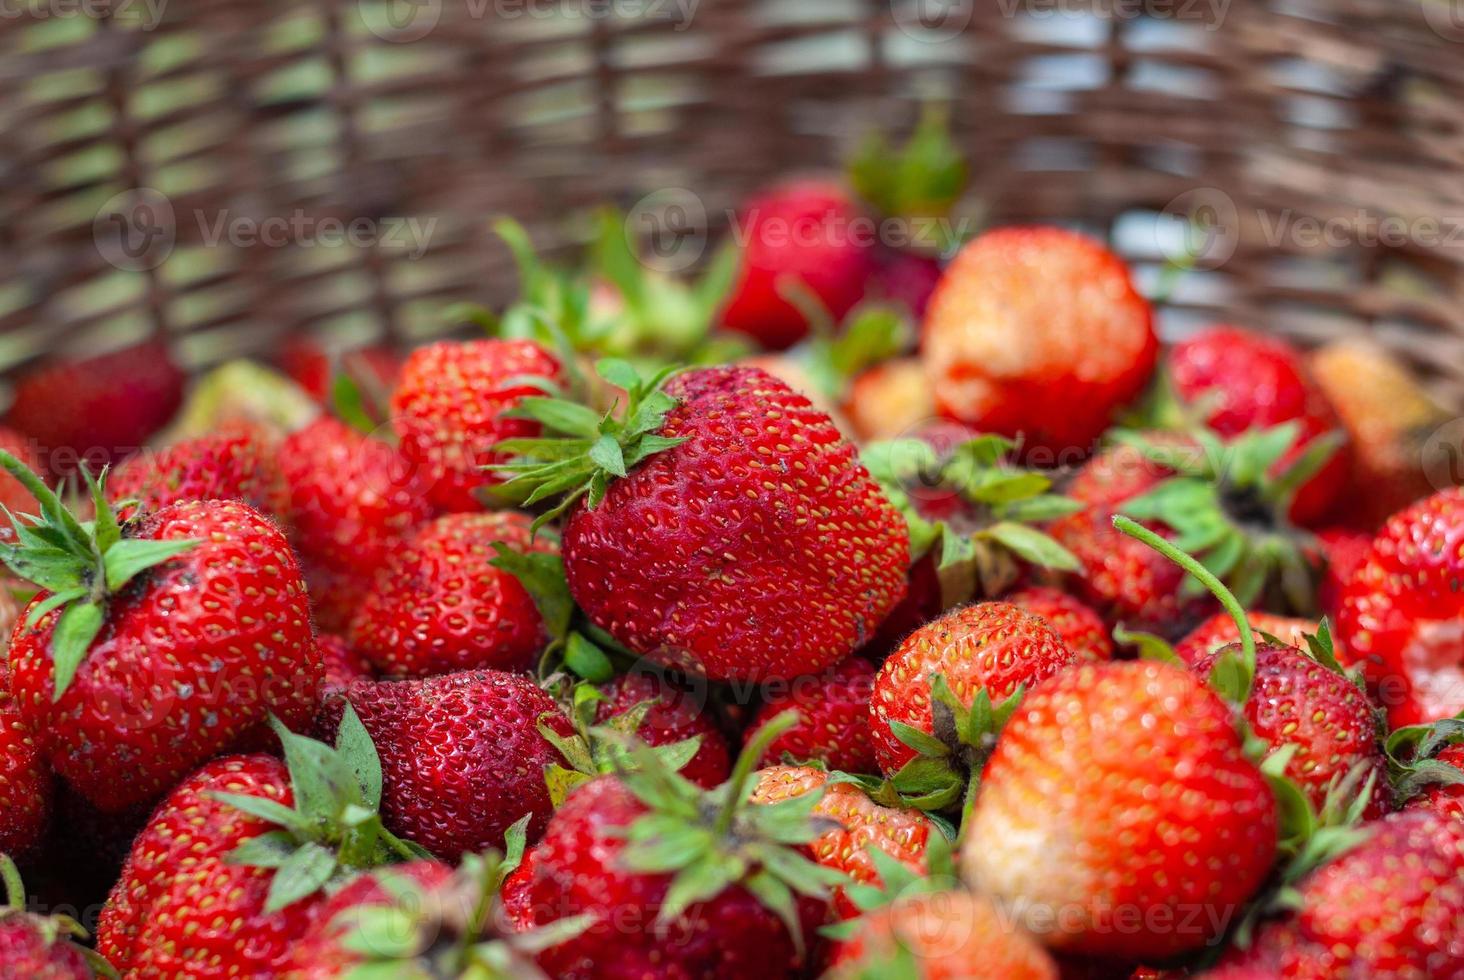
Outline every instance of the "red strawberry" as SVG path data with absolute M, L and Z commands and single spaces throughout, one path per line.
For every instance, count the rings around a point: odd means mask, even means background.
M 534 601 L 515 576 L 493 565 L 496 543 L 520 551 L 552 552 L 554 546 L 544 538 L 531 540 L 528 517 L 508 512 L 445 515 L 422 526 L 389 557 L 352 617 L 349 638 L 353 646 L 362 651 L 383 674 L 396 677 L 422 676 L 482 668 L 528 671 L 549 639 Z
M 828 912 L 827 887 L 843 880 L 797 851 L 829 829 L 809 813 L 822 796 L 816 791 L 775 805 L 747 804 L 752 765 L 766 748 L 766 738 L 752 743 L 739 759 L 730 783 L 710 794 L 671 774 L 650 758 L 648 767 L 618 776 L 602 776 L 575 789 L 553 818 L 541 842 L 505 884 L 504 901 L 510 917 L 521 926 L 542 926 L 585 915 L 591 923 L 574 937 L 538 955 L 544 972 L 564 980 L 653 976 L 781 979 L 802 975 L 804 946 Z
M 103 909 L 98 928 L 98 948 L 124 976 L 208 978 L 278 976 L 324 896 L 362 870 L 422 853 L 384 830 L 376 811 L 381 792 L 381 769 L 369 738 L 354 715 L 346 714 L 334 749 L 277 727 L 287 762 L 265 755 L 235 755 L 212 761 L 180 783 L 161 803 L 134 842 L 121 875 Z
M 1427 784 L 1406 804 L 1409 809 L 1425 808 L 1460 821 L 1464 821 L 1464 743 L 1457 743 L 1446 747 L 1435 756 L 1435 760 L 1458 771 L 1460 775 L 1447 782 L 1435 782 Z
M 925 874 L 925 852 L 933 824 L 918 810 L 884 806 L 874 802 L 860 787 L 847 783 L 828 784 L 828 772 L 810 767 L 778 765 L 759 770 L 750 800 L 756 804 L 773 804 L 822 789 L 824 793 L 812 812 L 837 824 L 811 843 L 813 859 L 861 884 L 881 884 L 881 876 L 869 849 L 876 847 L 917 875 Z M 842 917 L 852 917 L 859 913 L 841 889 L 835 896 Z
M 322 417 L 285 439 L 279 455 L 290 491 L 289 522 L 310 587 L 311 599 L 321 628 L 342 631 L 377 571 L 406 534 L 433 515 L 425 496 L 426 480 L 388 443 L 361 435 L 334 418 Z
M 199 763 L 261 734 L 269 712 L 298 728 L 308 723 L 322 672 L 310 626 L 305 589 L 287 541 L 269 520 L 237 500 L 188 501 L 167 506 L 119 530 L 101 487 L 92 482 L 97 520 L 80 526 L 49 490 L 12 458 L 0 455 L 0 464 L 31 484 L 53 541 L 64 542 L 64 559 L 54 557 L 52 545 L 26 542 L 3 557 L 18 574 L 32 574 L 43 588 L 13 632 L 10 651 L 11 687 L 22 714 L 56 772 L 101 809 L 118 810 L 156 797 Z M 106 567 L 105 582 L 93 579 L 98 565 Z M 36 554 L 49 556 L 44 565 L 33 562 Z
M 1081 661 L 1100 662 L 1113 659 L 1113 642 L 1106 627 L 1097 612 L 1080 600 L 1058 589 L 1042 586 L 1035 586 L 1022 589 L 1007 595 L 1004 600 L 1046 620 L 1067 647 Z
M 1338 629 L 1350 662 L 1361 663 L 1394 728 L 1453 716 L 1464 707 L 1464 520 L 1464 489 L 1452 488 L 1422 500 L 1391 518 L 1376 537 L 1369 553 L 1343 590 L 1338 616 Z
M 1175 644 L 1174 653 L 1187 664 L 1194 665 L 1225 647 L 1240 640 L 1240 631 L 1233 617 L 1228 612 L 1218 612 L 1198 625 Z M 1259 643 L 1262 632 L 1293 646 L 1304 650 L 1306 634 L 1317 634 L 1320 624 L 1314 620 L 1278 615 L 1261 611 L 1248 611 L 1246 616 Z
M 513 466 L 518 475 L 502 489 L 512 499 L 526 499 L 537 487 L 569 494 L 553 515 L 574 504 L 565 523 L 562 548 L 569 589 L 589 620 L 639 656 L 713 679 L 763 682 L 810 674 L 843 660 L 869 637 L 903 594 L 909 545 L 904 523 L 828 418 L 769 374 L 749 368 L 706 368 L 678 375 L 661 391 L 637 380 L 625 362 L 602 362 L 601 369 L 630 393 L 624 421 L 561 402 L 525 401 L 525 412 L 548 421 L 568 421 L 576 435 L 550 443 L 556 462 L 529 461 Z
M 1228 706 L 1195 677 L 1176 667 L 1153 662 L 1084 664 L 1054 676 L 1032 690 L 1000 736 L 986 768 L 960 857 L 968 881 L 1007 907 L 1047 945 L 1077 953 L 1142 959 L 1163 957 L 1198 948 L 1216 939 L 1268 875 L 1277 850 L 1277 807 L 1265 777 L 1246 757 Z
M 487 670 L 450 674 L 410 681 L 356 682 L 343 696 L 359 715 L 380 754 L 384 779 L 382 814 L 389 828 L 417 842 L 442 859 L 455 863 L 465 853 L 503 846 L 506 829 L 526 813 L 535 815 L 527 831 L 531 841 L 541 834 L 552 808 L 545 780 L 545 766 L 564 764 L 561 755 L 539 731 L 541 720 L 562 738 L 571 735 L 570 724 L 553 700 L 524 675 Z
M 603 698 L 596 706 L 595 723 L 602 725 L 644 703 L 650 704 L 635 731 L 635 737 L 653 747 L 667 746 L 695 737 L 702 738 L 698 752 L 679 771 L 680 775 L 698 786 L 709 789 L 721 784 L 729 776 L 731 761 L 727 740 L 711 718 L 700 710 L 692 690 L 679 690 L 673 680 L 647 672 L 637 672 L 618 676 L 599 688 Z
M 796 724 L 771 742 L 763 762 L 770 764 L 789 758 L 800 762 L 817 761 L 831 769 L 854 773 L 877 772 L 869 721 L 869 703 L 874 689 L 875 669 L 867 660 L 852 658 L 820 675 L 792 680 L 781 692 L 768 695 L 748 730 L 747 739 L 754 737 L 758 729 L 786 710 L 795 710 L 799 716 Z
M 374 669 L 366 656 L 351 647 L 345 639 L 335 635 L 322 633 L 317 636 L 316 640 L 323 667 L 322 700 L 343 691 L 357 681 L 375 679 Z
M 737 279 L 721 316 L 724 328 L 749 335 L 769 349 L 785 349 L 802 339 L 810 328 L 804 313 L 787 300 L 783 291 L 791 284 L 801 285 L 826 309 L 834 322 L 839 322 L 864 296 L 867 281 L 875 270 L 871 249 L 875 225 L 840 186 L 822 181 L 800 181 L 777 187 L 746 201 L 737 224 L 741 261 Z
M 1295 420 L 1299 428 L 1293 447 L 1278 461 L 1281 470 L 1298 458 L 1312 440 L 1341 427 L 1331 404 L 1308 374 L 1301 351 L 1279 338 L 1224 325 L 1208 328 L 1172 346 L 1166 359 L 1167 376 L 1181 401 L 1202 407 L 1202 423 L 1221 435 L 1229 437 Z M 1289 512 L 1293 520 L 1302 523 L 1314 522 L 1328 510 L 1344 487 L 1349 466 L 1347 452 L 1337 451 L 1322 469 L 1300 488 Z
M 0 651 L 0 851 L 24 856 L 38 847 L 47 828 L 52 807 L 53 781 L 51 773 L 39 750 L 34 737 L 10 693 L 10 677 L 4 654 Z
M 186 500 L 225 499 L 241 500 L 267 516 L 281 520 L 289 510 L 289 491 L 279 465 L 278 447 L 271 444 L 264 430 L 235 423 L 209 435 L 182 441 L 155 453 L 145 453 L 132 457 L 117 469 L 108 484 L 111 496 L 115 501 L 137 500 L 143 513 Z
M 60 476 L 74 472 L 78 462 L 85 459 L 94 471 L 133 452 L 173 417 L 182 402 L 186 378 L 161 342 L 151 342 L 83 359 L 58 359 L 28 371 L 16 382 L 7 423 L 34 439 L 41 459 L 49 472 Z
M 880 250 L 876 272 L 869 284 L 869 290 L 878 298 L 903 305 L 918 322 L 924 317 L 931 298 L 942 276 L 942 266 L 938 258 L 908 251 Z
M 1284 977 L 1361 977 L 1389 980 L 1418 977 L 1459 980 L 1464 972 L 1464 824 L 1421 810 L 1389 815 L 1365 829 L 1370 831 L 1361 844 L 1307 876 L 1295 886 L 1294 915 L 1265 925 L 1250 950 L 1232 952 L 1228 960 L 1237 964 L 1269 969 Z
M 880 668 L 868 710 L 876 757 L 882 770 L 892 777 L 921 753 L 900 738 L 893 724 L 903 724 L 935 738 L 948 727 L 939 718 L 950 715 L 953 709 L 932 687 L 932 677 L 941 676 L 962 707 L 968 709 L 983 693 L 992 705 L 1001 705 L 1023 686 L 1028 687 L 1077 663 L 1076 658 L 1046 621 L 1007 602 L 987 602 L 959 608 L 913 632 Z
M 1345 584 L 1365 560 L 1370 550 L 1373 538 L 1370 533 L 1343 528 L 1329 528 L 1317 532 L 1317 540 L 1326 560 L 1326 570 L 1318 590 L 1319 606 L 1324 613 L 1335 622 Z
M 484 467 L 504 460 L 491 450 L 494 444 L 505 439 L 537 435 L 537 424 L 508 414 L 524 396 L 539 393 L 522 379 L 533 377 L 548 383 L 559 381 L 559 363 L 540 346 L 530 341 L 489 339 L 463 342 L 440 342 L 415 350 L 404 364 L 398 384 L 391 398 L 392 426 L 400 438 L 402 454 L 425 474 L 428 480 L 427 496 L 434 506 L 445 511 L 477 511 L 483 507 L 476 493 L 496 480 Z
M 7 901 L 0 909 L 0 975 L 8 979 L 33 978 L 37 980 L 89 980 L 102 973 L 104 966 L 96 955 L 70 940 L 86 940 L 88 934 L 76 921 L 65 917 L 44 917 L 26 912 L 26 895 L 18 870 L 10 857 L 0 852 L 0 878 L 4 884 Z
M 1087 453 L 1121 407 L 1141 392 L 1154 367 L 1158 351 L 1150 306 L 1135 289 L 1123 261 L 1091 239 L 1056 227 L 997 228 L 968 243 L 946 268 L 925 317 L 923 355 L 940 410 L 978 430 L 1022 437 L 1024 450 L 1045 452 L 1047 465 L 1071 460 L 1074 453 Z
M 861 922 L 861 931 L 839 946 L 829 977 L 834 980 L 889 976 L 907 976 L 930 980 L 960 980 L 977 976 L 991 980 L 1059 980 L 1059 967 L 1034 939 L 1023 930 L 1013 928 L 1006 914 L 986 897 L 960 890 L 916 894 L 879 910 Z

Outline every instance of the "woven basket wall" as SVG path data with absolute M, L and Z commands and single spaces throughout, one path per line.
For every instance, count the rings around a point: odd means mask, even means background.
M 111 0 L 49 0 L 24 13 L 11 0 L 0 22 L 0 362 L 11 366 L 69 345 L 105 345 L 164 330 L 192 366 L 271 346 L 284 332 L 321 331 L 354 343 L 385 335 L 408 342 L 453 328 L 441 312 L 453 300 L 501 304 L 516 283 L 507 250 L 488 228 L 494 215 L 520 217 L 542 247 L 566 243 L 574 209 L 608 200 L 627 208 L 669 187 L 701 208 L 714 235 L 742 194 L 782 173 L 833 167 L 869 128 L 908 129 L 923 102 L 949 101 L 953 126 L 974 167 L 968 210 L 986 222 L 1061 221 L 1109 238 L 1155 290 L 1183 217 L 1210 217 L 1208 248 L 1167 301 L 1163 325 L 1171 334 L 1217 316 L 1311 340 L 1368 331 L 1426 370 L 1445 403 L 1464 407 L 1464 14 L 1445 0 L 1157 0 L 1084 4 L 1079 0 L 679 0 L 396 0 Z M 314 228 L 324 219 L 433 223 L 423 256 L 397 242 L 210 244 L 208 229 L 226 221 L 283 216 Z M 121 260 L 101 242 L 99 215 L 142 212 L 172 248 Z

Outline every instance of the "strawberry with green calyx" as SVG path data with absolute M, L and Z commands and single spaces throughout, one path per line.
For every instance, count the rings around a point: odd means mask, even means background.
M 518 934 L 509 926 L 498 902 L 503 880 L 521 864 L 525 845 L 526 817 L 509 829 L 503 854 L 496 850 L 466 855 L 456 872 L 435 862 L 420 862 L 382 870 L 356 880 L 323 904 L 315 924 L 297 944 L 292 965 L 284 971 L 285 980 L 328 980 L 339 977 L 421 980 L 436 978 L 471 978 L 475 980 L 532 980 L 544 977 L 532 961 L 535 953 L 573 936 L 587 921 L 567 919 L 550 929 Z
M 993 597 L 1013 585 L 1024 563 L 1056 571 L 1077 571 L 1078 559 L 1036 525 L 1079 511 L 1081 504 L 1052 492 L 1052 479 L 1043 473 L 1010 465 L 1009 457 L 1017 444 L 1000 436 L 982 435 L 962 443 L 944 457 L 930 444 L 913 438 L 878 442 L 865 446 L 861 459 L 906 519 L 914 562 L 928 554 L 935 555 L 947 606 L 975 597 Z
M 573 790 L 599 776 L 634 768 L 636 761 L 629 747 L 638 740 L 637 733 L 655 703 L 650 700 L 642 701 L 600 723 L 595 722 L 605 696 L 591 684 L 579 683 L 570 691 L 566 713 L 574 728 L 574 735 L 564 736 L 557 732 L 555 726 L 541 721 L 538 730 L 563 756 L 568 766 L 551 763 L 545 767 L 545 777 L 553 805 L 557 809 Z M 643 744 L 671 772 L 681 772 L 699 752 L 702 740 L 699 735 L 666 745 Z
M 0 973 L 7 977 L 35 977 L 44 980 L 90 980 L 97 976 L 115 978 L 118 972 L 101 956 L 80 944 L 88 938 L 86 930 L 75 920 L 66 916 L 47 917 L 28 913 L 25 906 L 26 895 L 18 868 L 8 855 L 0 852 L 0 879 L 6 891 L 6 904 L 0 907 Z
M 878 213 L 890 217 L 933 218 L 948 215 L 965 190 L 969 175 L 967 162 L 950 137 L 947 108 L 937 105 L 926 106 L 910 138 L 898 149 L 893 148 L 881 132 L 872 132 L 848 165 L 849 180 L 857 193 Z M 942 251 L 954 243 L 942 240 L 931 244 Z
M 923 843 L 920 862 L 915 867 L 874 843 L 865 845 L 864 852 L 875 873 L 845 886 L 842 892 L 854 914 L 841 922 L 823 927 L 821 934 L 831 939 L 847 940 L 858 934 L 865 925 L 864 918 L 912 895 L 942 892 L 961 886 L 955 863 L 952 842 L 945 834 L 937 832 L 928 834 Z
M 1385 743 L 1395 800 L 1403 807 L 1426 807 L 1448 815 L 1464 818 L 1464 712 L 1457 716 L 1432 723 L 1408 726 L 1394 730 Z
M 1321 468 L 1338 448 L 1342 437 L 1334 432 L 1317 437 L 1280 472 L 1276 465 L 1295 443 L 1298 425 L 1292 421 L 1266 429 L 1248 431 L 1227 441 L 1207 430 L 1196 429 L 1189 433 L 1199 450 L 1167 446 L 1136 433 L 1119 433 L 1118 439 L 1176 474 L 1120 507 L 1130 517 L 1158 522 L 1172 529 L 1177 547 L 1196 554 L 1201 562 L 1229 585 L 1245 606 L 1287 607 L 1304 614 L 1315 608 L 1319 571 L 1312 557 L 1319 553 L 1313 535 L 1292 525 L 1288 514 L 1296 491 Z M 1190 579 L 1183 587 L 1186 594 L 1198 594 L 1203 586 Z
M 575 791 L 556 814 L 540 843 L 505 885 L 505 904 L 514 920 L 522 926 L 542 926 L 580 915 L 592 916 L 592 924 L 571 939 L 539 954 L 539 966 L 551 975 L 570 978 L 655 975 L 778 978 L 796 976 L 808 961 L 804 943 L 827 913 L 831 890 L 848 879 L 810 860 L 804 850 L 832 826 L 813 815 L 821 790 L 769 805 L 749 804 L 753 772 L 769 741 L 793 721 L 791 716 L 767 727 L 741 755 L 729 781 L 713 791 L 701 791 L 666 768 L 645 748 L 636 748 L 638 770 L 598 778 Z

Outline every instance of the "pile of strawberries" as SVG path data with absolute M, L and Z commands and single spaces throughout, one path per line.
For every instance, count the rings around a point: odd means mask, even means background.
M 600 213 L 585 268 L 545 265 L 511 221 L 498 228 L 521 264 L 522 294 L 509 309 L 454 311 L 487 335 L 398 353 L 373 347 L 344 354 L 298 339 L 266 363 L 234 362 L 188 382 L 159 343 L 41 366 L 19 381 L 0 441 L 9 603 L 0 680 L 0 977 L 585 978 L 973 977 L 1464 978 L 1464 489 L 1430 487 L 1420 465 L 1421 441 L 1448 419 L 1389 354 L 1354 342 L 1308 352 L 1261 332 L 1215 325 L 1163 347 L 1127 266 L 1097 241 L 1058 227 L 992 228 L 958 247 L 950 261 L 847 234 L 857 220 L 951 214 L 965 169 L 932 123 L 904 147 L 867 147 L 852 180 L 782 184 L 746 203 L 743 234 L 691 281 L 649 270 L 613 212 Z

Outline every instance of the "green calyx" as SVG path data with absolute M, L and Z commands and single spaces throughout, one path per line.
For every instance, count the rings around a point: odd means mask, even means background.
M 89 934 L 79 922 L 70 916 L 50 916 L 32 915 L 26 911 L 26 892 L 18 867 L 9 855 L 0 852 L 0 880 L 5 890 L 5 904 L 0 906 L 0 922 L 22 916 L 48 948 L 59 942 L 71 944 L 84 958 L 95 976 L 116 978 L 120 975 L 104 957 L 82 944 L 88 940 Z
M 1388 735 L 1385 746 L 1395 801 L 1401 806 L 1430 786 L 1464 786 L 1464 771 L 1435 757 L 1448 746 L 1464 743 L 1464 711 L 1457 715 L 1434 723 L 1401 727 Z
M 1321 469 L 1341 445 L 1341 433 L 1330 433 L 1313 439 L 1299 457 L 1278 475 L 1276 465 L 1292 448 L 1299 432 L 1298 423 L 1288 422 L 1271 428 L 1251 431 L 1227 442 L 1203 427 L 1186 432 L 1194 441 L 1194 446 L 1162 445 L 1132 431 L 1119 432 L 1115 439 L 1176 473 L 1144 494 L 1125 503 L 1123 513 L 1136 519 L 1160 521 L 1175 531 L 1178 548 L 1195 555 L 1203 565 L 1225 581 L 1247 607 L 1265 598 L 1268 605 L 1288 607 L 1301 614 L 1314 609 L 1317 568 L 1306 556 L 1317 549 L 1313 536 L 1289 523 L 1289 511 L 1297 490 Z M 1203 585 L 1191 578 L 1183 586 L 1187 595 L 1201 594 Z
M 422 847 L 394 836 L 383 826 L 379 813 L 383 779 L 379 756 L 366 729 L 349 705 L 345 707 L 334 747 L 294 733 L 273 717 L 269 721 L 283 748 L 295 805 L 291 808 L 271 799 L 246 794 L 215 792 L 213 798 L 278 827 L 242 843 L 227 856 L 230 863 L 271 869 L 274 873 L 266 900 L 266 912 L 275 912 L 359 872 L 393 862 L 431 857 Z
M 667 368 L 644 380 L 628 361 L 604 358 L 595 365 L 599 376 L 627 393 L 624 411 L 617 414 L 615 405 L 602 416 L 586 406 L 559 397 L 525 397 L 509 416 L 536 421 L 544 427 L 544 437 L 507 439 L 495 445 L 495 451 L 513 456 L 514 461 L 489 468 L 510 475 L 507 481 L 491 489 L 496 498 L 516 506 L 530 507 L 549 500 L 558 501 L 534 520 L 534 530 L 557 517 L 583 497 L 591 509 L 602 501 L 611 479 L 626 476 L 630 470 L 657 453 L 681 444 L 685 439 L 658 435 L 667 415 L 678 403 L 661 388 L 676 368 Z
M 880 214 L 893 217 L 933 218 L 947 215 L 966 189 L 969 173 L 967 162 L 950 137 L 947 108 L 937 105 L 926 106 L 916 128 L 904 145 L 896 149 L 879 132 L 871 133 L 848 165 L 849 180 L 856 192 Z M 943 242 L 941 247 L 949 247 L 952 242 Z
M 636 767 L 637 761 L 629 748 L 654 701 L 641 701 L 599 725 L 594 722 L 598 706 L 605 698 L 592 684 L 578 683 L 570 692 L 568 710 L 576 734 L 567 738 L 561 735 L 544 719 L 539 720 L 538 731 L 557 749 L 568 763 L 568 767 L 552 764 L 545 767 L 545 778 L 553 805 L 557 809 L 574 789 L 600 775 L 629 771 Z M 700 749 L 702 741 L 700 735 L 667 745 L 646 747 L 668 771 L 679 772 L 692 760 Z
M 798 850 L 837 825 L 812 813 L 824 794 L 822 789 L 776 803 L 755 806 L 749 802 L 753 773 L 773 739 L 797 722 L 796 711 L 779 714 L 759 729 L 743 750 L 727 782 L 710 791 L 702 790 L 671 770 L 642 745 L 629 750 L 638 768 L 621 773 L 621 781 L 649 810 L 623 830 L 627 843 L 621 859 L 631 871 L 672 876 L 659 916 L 660 923 L 675 921 L 692 905 L 711 900 L 729 887 L 743 887 L 784 923 L 801 956 L 805 947 L 797 905 L 797 895 L 827 900 L 831 889 L 848 884 L 847 876 L 809 860 Z
M 104 625 L 108 597 L 122 590 L 141 573 L 193 548 L 200 542 L 192 540 L 159 540 L 125 537 L 114 506 L 105 498 L 105 471 L 96 479 L 83 466 L 81 471 L 94 505 L 95 519 L 80 522 L 41 479 L 13 455 L 0 450 L 0 468 L 20 482 L 36 500 L 40 514 L 19 517 L 5 510 L 16 538 L 11 542 L 0 542 L 0 559 L 13 573 L 51 593 L 28 611 L 26 627 L 34 627 L 47 613 L 62 610 L 52 633 L 51 647 L 54 669 L 53 700 L 59 700 L 69 687 L 90 646 Z
M 932 833 L 928 837 L 924 855 L 924 872 L 916 872 L 874 844 L 867 845 L 866 849 L 878 874 L 878 883 L 852 882 L 844 887 L 844 895 L 860 911 L 858 916 L 824 927 L 820 934 L 832 939 L 845 940 L 858 934 L 864 927 L 863 918 L 900 900 L 919 894 L 933 894 L 960 888 L 961 884 L 955 866 L 952 842 L 944 833 Z
M 976 596 L 993 597 L 1006 590 L 1016 579 L 1023 563 L 1056 571 L 1079 571 L 1079 560 L 1037 526 L 1081 509 L 1079 502 L 1052 492 L 1050 476 L 1009 464 L 1014 442 L 996 435 L 982 435 L 963 443 L 944 458 L 923 440 L 905 439 L 873 442 L 864 448 L 861 460 L 905 518 L 909 532 L 912 562 L 930 553 L 936 554 L 945 599 L 950 606 Z
M 530 813 L 507 829 L 504 854 L 492 849 L 480 855 L 466 855 L 453 879 L 443 888 L 427 889 L 409 876 L 387 869 L 376 872 L 377 883 L 393 898 L 389 904 L 363 906 L 342 911 L 331 924 L 342 931 L 341 945 L 361 957 L 361 962 L 344 975 L 349 980 L 437 980 L 444 977 L 465 980 L 514 980 L 541 976 L 532 962 L 534 954 L 572 938 L 592 923 L 589 916 L 574 917 L 537 930 L 518 934 L 503 926 L 498 897 L 504 881 L 522 862 Z

